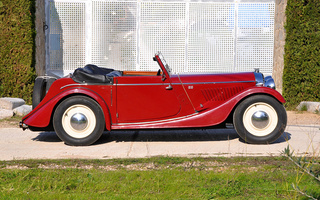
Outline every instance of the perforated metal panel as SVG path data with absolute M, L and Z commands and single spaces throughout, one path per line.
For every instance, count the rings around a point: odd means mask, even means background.
M 54 2 L 50 2 L 50 21 L 49 52 L 50 55 L 49 60 L 49 66 L 47 66 L 49 70 L 74 70 L 75 68 L 83 66 L 85 63 L 85 4 L 83 3 Z
M 92 23 L 93 23 L 92 30 L 92 44 L 91 61 L 92 63 L 102 67 L 111 67 L 120 70 L 135 70 L 137 61 L 136 59 L 137 47 L 136 24 L 137 2 L 117 2 L 95 1 L 94 0 L 92 14 L 93 14 Z
M 212 0 L 201 1 L 137 0 L 46 0 L 47 24 L 49 28 L 46 33 L 47 39 L 47 73 L 63 75 L 71 72 L 75 69 L 89 63 L 104 67 L 112 68 L 120 70 L 157 70 L 158 66 L 152 59 L 155 52 L 161 51 L 166 58 L 174 73 L 205 72 L 220 72 L 251 71 L 255 68 L 259 68 L 263 72 L 271 74 L 273 65 L 274 29 L 274 17 L 275 5 L 274 0 L 259 0 L 252 2 L 230 0 L 226 1 Z
M 234 12 L 231 11 L 235 4 L 227 3 L 190 3 L 188 47 L 188 63 L 187 72 L 225 72 L 234 70 L 234 18 Z
M 238 71 L 250 71 L 254 68 L 260 68 L 260 71 L 267 73 L 272 73 L 273 62 L 274 36 L 274 4 L 262 3 L 243 3 L 238 5 L 237 28 L 237 39 L 236 60 L 237 66 L 235 70 Z
M 185 63 L 185 39 L 186 25 L 185 21 L 186 3 L 151 2 L 142 2 L 141 5 L 140 34 L 140 70 L 148 70 L 152 69 L 156 70 L 159 68 L 155 62 L 153 62 L 152 58 L 155 52 L 160 51 L 164 54 L 167 61 L 173 68 L 173 72 L 184 71 Z

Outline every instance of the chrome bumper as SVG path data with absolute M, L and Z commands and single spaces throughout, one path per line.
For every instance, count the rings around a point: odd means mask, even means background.
M 28 129 L 28 125 L 26 123 L 25 125 L 22 121 L 20 122 L 19 123 L 19 127 L 23 129 L 24 130 Z

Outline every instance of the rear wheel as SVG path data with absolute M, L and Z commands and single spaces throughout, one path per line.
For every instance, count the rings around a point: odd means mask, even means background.
M 249 143 L 262 144 L 266 144 L 271 143 L 278 139 L 283 133 L 285 129 L 287 122 L 287 117 L 285 109 L 277 100 L 269 96 L 263 95 L 256 95 L 246 99 L 238 105 L 234 113 L 233 120 L 235 128 L 240 137 L 244 140 Z
M 53 125 L 58 137 L 66 143 L 73 146 L 84 146 L 92 144 L 98 140 L 101 136 L 104 130 L 105 124 L 103 112 L 101 108 L 98 103 L 91 99 L 87 97 L 83 96 L 74 96 L 67 99 L 60 103 L 56 110 L 54 114 L 53 121 Z

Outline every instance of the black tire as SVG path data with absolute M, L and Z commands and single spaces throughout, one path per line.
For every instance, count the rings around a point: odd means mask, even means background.
M 74 146 L 85 146 L 90 145 L 97 141 L 101 136 L 104 130 L 105 126 L 105 122 L 103 112 L 99 104 L 93 100 L 87 97 L 83 96 L 74 96 L 64 100 L 60 103 L 55 111 L 53 118 L 53 125 L 58 137 L 62 140 L 67 144 Z M 70 122 L 73 118 L 75 123 Z
M 45 79 L 41 77 L 37 77 L 34 84 L 32 100 L 32 108 L 34 109 L 41 101 L 44 97 L 46 93 L 45 84 Z
M 234 113 L 233 118 L 234 127 L 239 135 L 245 142 L 255 144 L 269 144 L 273 142 L 279 138 L 283 134 L 286 127 L 287 121 L 287 116 L 286 111 L 282 104 L 272 97 L 265 95 L 256 95 L 250 97 L 246 99 L 238 105 Z

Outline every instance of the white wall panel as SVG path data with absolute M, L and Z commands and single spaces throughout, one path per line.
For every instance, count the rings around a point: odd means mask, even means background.
M 161 51 L 165 57 L 167 61 L 173 68 L 175 72 L 184 71 L 185 63 L 185 38 L 186 26 L 185 19 L 186 3 L 151 2 L 142 2 L 141 5 L 140 34 L 140 53 L 139 51 L 140 59 L 140 70 L 158 70 L 159 66 L 151 59 L 157 51 Z
M 234 70 L 234 46 L 235 42 L 234 27 L 234 12 L 232 9 L 235 4 L 227 3 L 190 3 L 188 46 L 188 63 L 187 72 L 225 72 Z
M 104 67 L 112 68 L 120 70 L 157 70 L 158 66 L 152 59 L 155 52 L 162 51 L 174 73 L 191 73 L 250 71 L 258 67 L 262 72 L 271 74 L 273 65 L 274 29 L 274 19 L 275 5 L 274 0 L 260 0 L 249 2 L 209 0 L 205 1 L 159 0 L 150 1 L 142 0 L 46 0 L 46 14 L 47 24 L 49 28 L 46 33 L 47 40 L 47 73 L 61 76 L 71 72 L 75 69 L 89 63 Z
M 273 62 L 274 36 L 274 4 L 262 3 L 244 3 L 238 5 L 237 28 L 237 37 L 236 60 L 237 66 L 235 71 L 249 71 L 255 68 L 260 68 L 260 71 L 267 73 L 272 73 Z
M 137 61 L 136 60 L 137 35 L 136 26 L 137 2 L 116 2 L 94 1 L 92 10 L 93 14 L 92 23 L 92 40 L 91 63 L 103 67 L 107 67 L 122 70 L 135 70 Z

